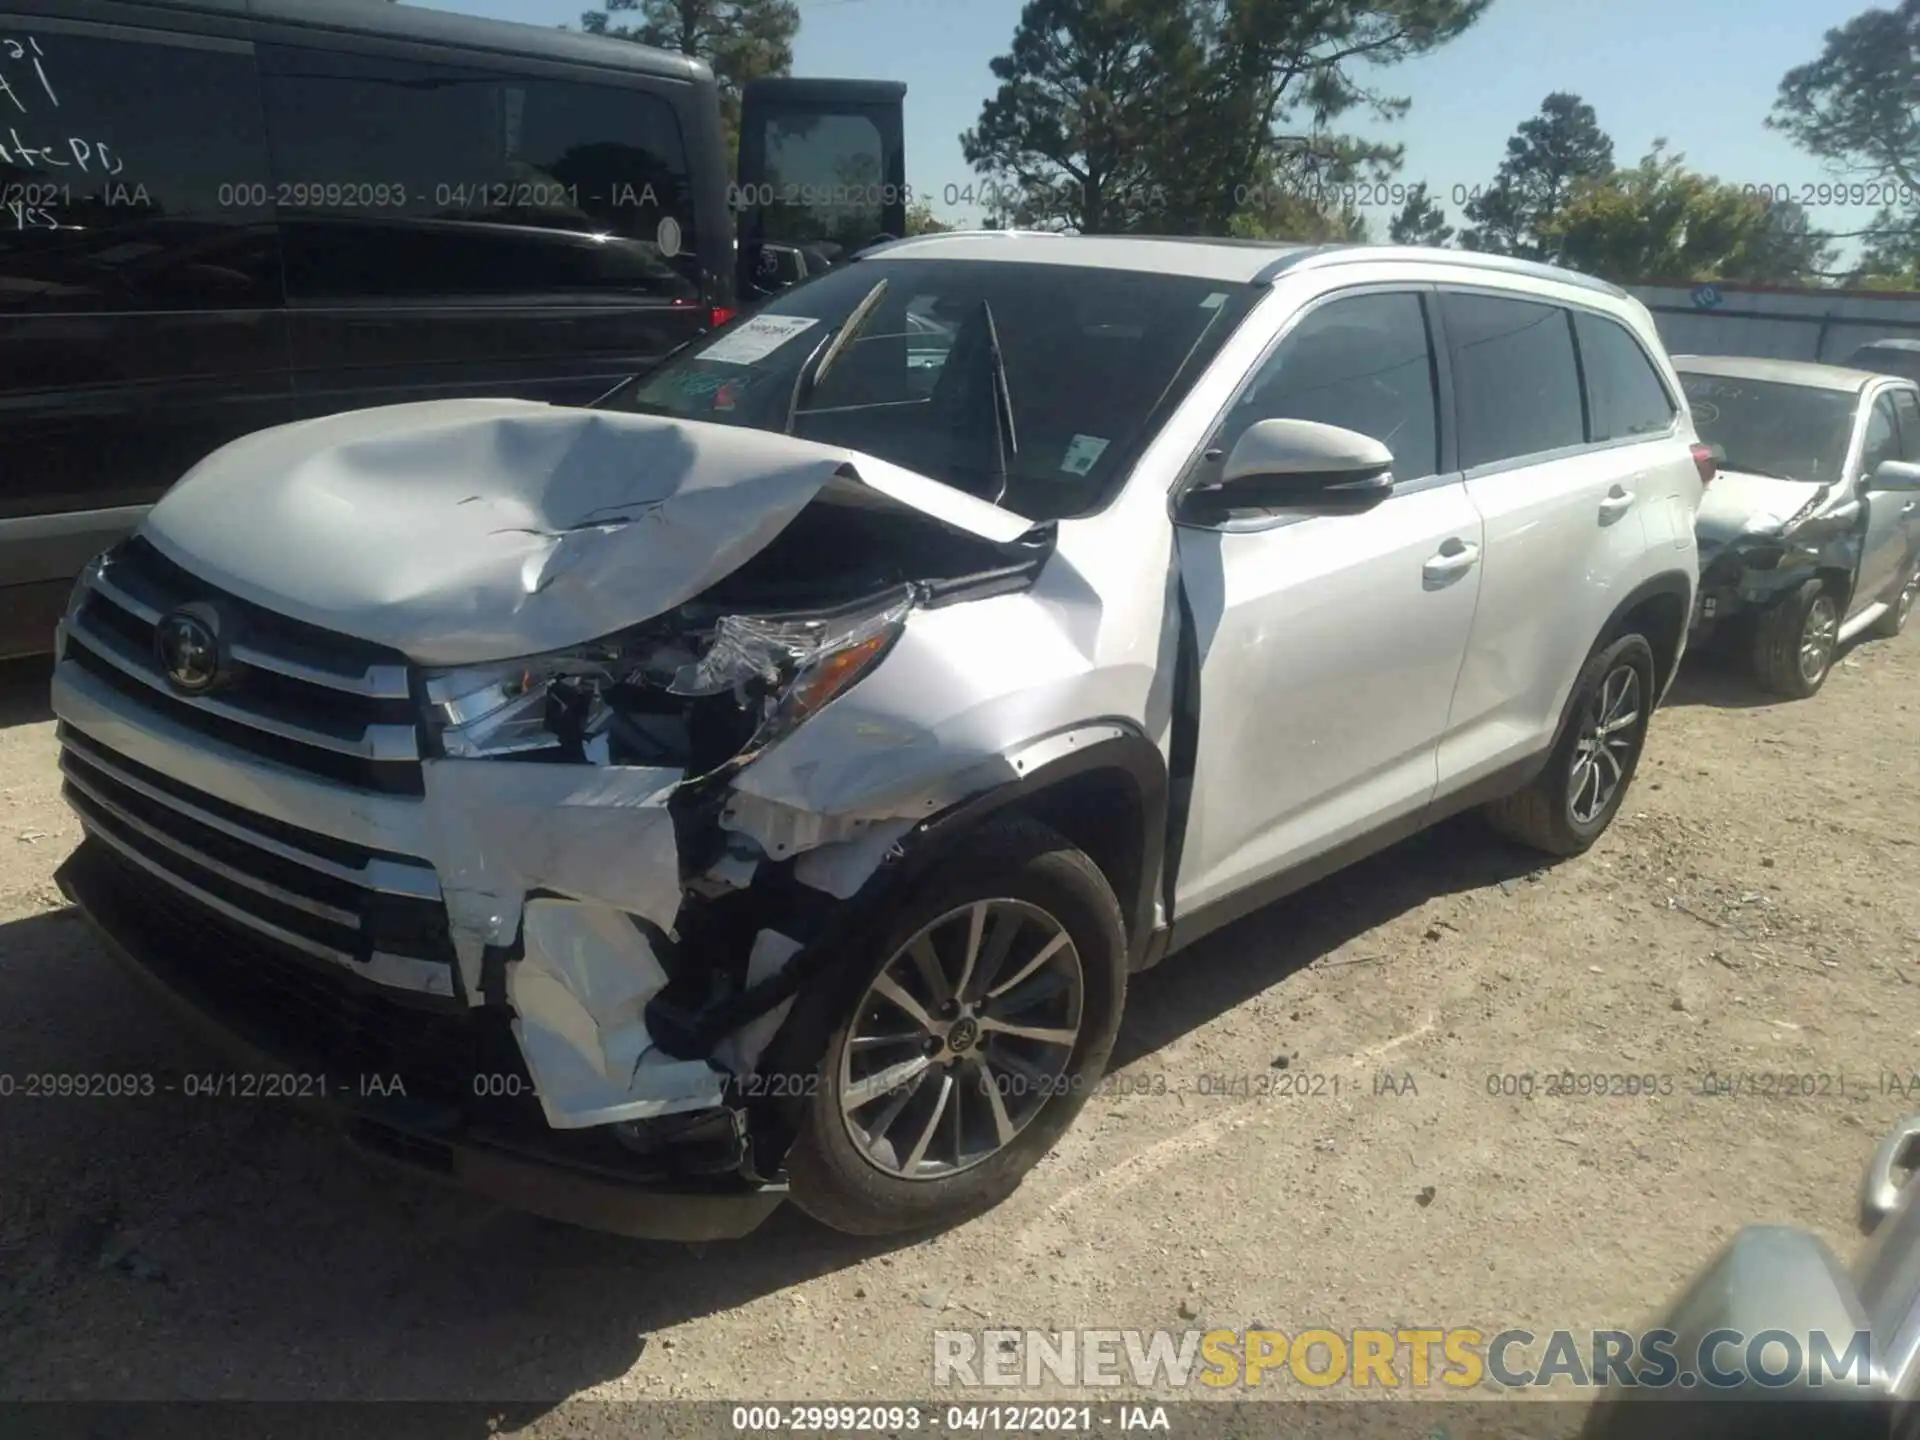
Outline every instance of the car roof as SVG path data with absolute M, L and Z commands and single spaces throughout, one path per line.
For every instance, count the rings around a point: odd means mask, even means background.
M 1809 388 L 1856 392 L 1877 380 L 1893 378 L 1862 370 L 1827 364 L 1759 357 L 1675 355 L 1671 359 L 1678 372 L 1742 378 Z
M 548 26 L 485 18 L 385 0 L 328 0 L 322 5 L 309 0 L 137 0 L 138 8 L 125 11 L 130 24 L 139 20 L 139 9 L 149 10 L 159 22 L 167 13 L 249 19 L 347 34 L 363 34 L 439 46 L 476 49 L 629 71 L 684 82 L 712 82 L 711 68 L 703 61 L 622 38 L 562 30 Z
M 1508 257 L 1432 247 L 1362 244 L 1306 244 L 1281 241 L 1142 235 L 1076 235 L 1020 230 L 946 231 L 887 243 L 862 251 L 862 257 L 923 260 L 999 260 L 1175 274 L 1232 283 L 1265 285 L 1295 271 L 1362 263 L 1422 263 L 1458 266 L 1465 277 L 1470 273 L 1570 284 L 1625 299 L 1628 293 L 1607 282 L 1557 267 Z

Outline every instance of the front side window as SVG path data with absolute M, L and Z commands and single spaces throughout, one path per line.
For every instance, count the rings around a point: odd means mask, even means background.
M 280 259 L 274 236 L 253 56 L 243 44 L 188 40 L 158 32 L 95 33 L 84 26 L 0 22 L 0 313 L 202 311 L 268 308 L 280 301 Z
M 294 47 L 261 46 L 261 72 L 277 199 L 287 236 L 289 293 L 296 300 L 599 291 L 696 300 L 700 293 L 689 170 L 676 115 L 668 99 L 638 86 L 567 81 Z
M 1450 291 L 1441 297 L 1455 393 L 1461 466 L 1466 469 L 1525 458 L 1585 443 L 1586 433 L 1581 389 L 1568 311 L 1532 301 Z
M 1589 400 L 1591 440 L 1598 442 L 1664 434 L 1671 428 L 1677 409 L 1650 357 L 1630 332 L 1614 320 L 1584 312 L 1575 312 L 1575 327 Z
M 1857 395 L 1853 392 L 1694 372 L 1681 372 L 1682 385 L 1700 440 L 1723 449 L 1722 469 L 1767 477 L 1829 484 L 1840 480 L 1852 434 Z
M 1868 416 L 1861 454 L 1860 473 L 1871 476 L 1882 462 L 1901 458 L 1901 450 L 1898 426 L 1892 401 L 1889 395 L 1882 394 L 1875 402 Z
M 1902 389 L 1892 392 L 1901 437 L 1900 458 L 1909 461 L 1920 459 L 1920 400 L 1912 390 Z
M 604 403 L 645 412 L 778 431 L 872 454 L 1041 520 L 1079 514 L 1105 503 L 1158 423 L 1244 317 L 1258 294 L 1253 287 L 1179 276 L 1006 261 L 882 260 L 853 263 L 782 293 L 748 317 L 712 335 Z M 808 363 L 845 329 L 850 336 L 817 385 L 806 381 L 819 366 Z M 1003 445 L 995 414 L 1010 401 L 1012 428 Z
M 1244 389 L 1211 447 L 1225 455 L 1248 427 L 1259 420 L 1286 418 L 1308 420 L 1352 430 L 1383 442 L 1393 454 L 1395 480 L 1413 480 L 1438 472 L 1437 410 L 1430 343 L 1421 301 L 1415 294 L 1383 293 L 1331 301 L 1309 312 L 1285 338 Z

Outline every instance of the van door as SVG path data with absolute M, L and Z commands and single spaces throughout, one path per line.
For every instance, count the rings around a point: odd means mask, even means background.
M 737 292 L 741 305 L 750 305 L 800 279 L 842 262 L 875 242 L 904 235 L 907 192 L 904 177 L 903 109 L 906 85 L 890 81 L 780 78 L 753 81 L 744 88 L 736 188 Z

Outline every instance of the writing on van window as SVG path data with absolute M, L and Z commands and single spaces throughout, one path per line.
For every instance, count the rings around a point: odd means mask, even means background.
M 73 202 L 70 187 L 64 183 L 35 184 L 34 180 L 44 175 L 51 183 L 74 178 L 108 180 L 123 173 L 127 162 L 113 144 L 97 135 L 68 133 L 70 126 L 62 123 L 60 94 L 53 81 L 47 51 L 38 37 L 0 37 L 0 117 L 10 121 L 0 139 L 0 168 L 15 173 L 0 188 L 0 212 L 14 230 L 61 229 L 60 210 Z M 143 185 L 109 184 L 92 200 L 106 206 L 151 204 Z
M 36 38 L 28 37 L 24 40 L 6 37 L 0 39 L 0 62 L 28 60 L 43 94 L 57 108 L 60 102 L 43 65 L 44 52 Z M 28 113 L 28 108 L 14 91 L 4 68 L 0 68 L 0 95 L 6 95 L 20 113 Z

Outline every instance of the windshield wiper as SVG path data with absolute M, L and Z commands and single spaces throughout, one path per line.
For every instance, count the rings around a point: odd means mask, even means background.
M 1009 458 L 1018 453 L 1010 388 L 990 304 L 983 298 L 980 304 L 985 340 L 982 349 L 989 365 L 989 381 L 992 393 L 995 446 L 993 478 L 998 486 L 992 501 L 997 505 L 1004 500 L 1009 478 Z
M 789 396 L 784 433 L 793 434 L 803 405 L 874 313 L 889 286 L 887 278 L 875 284 L 855 307 L 843 324 L 822 339 L 800 368 Z

